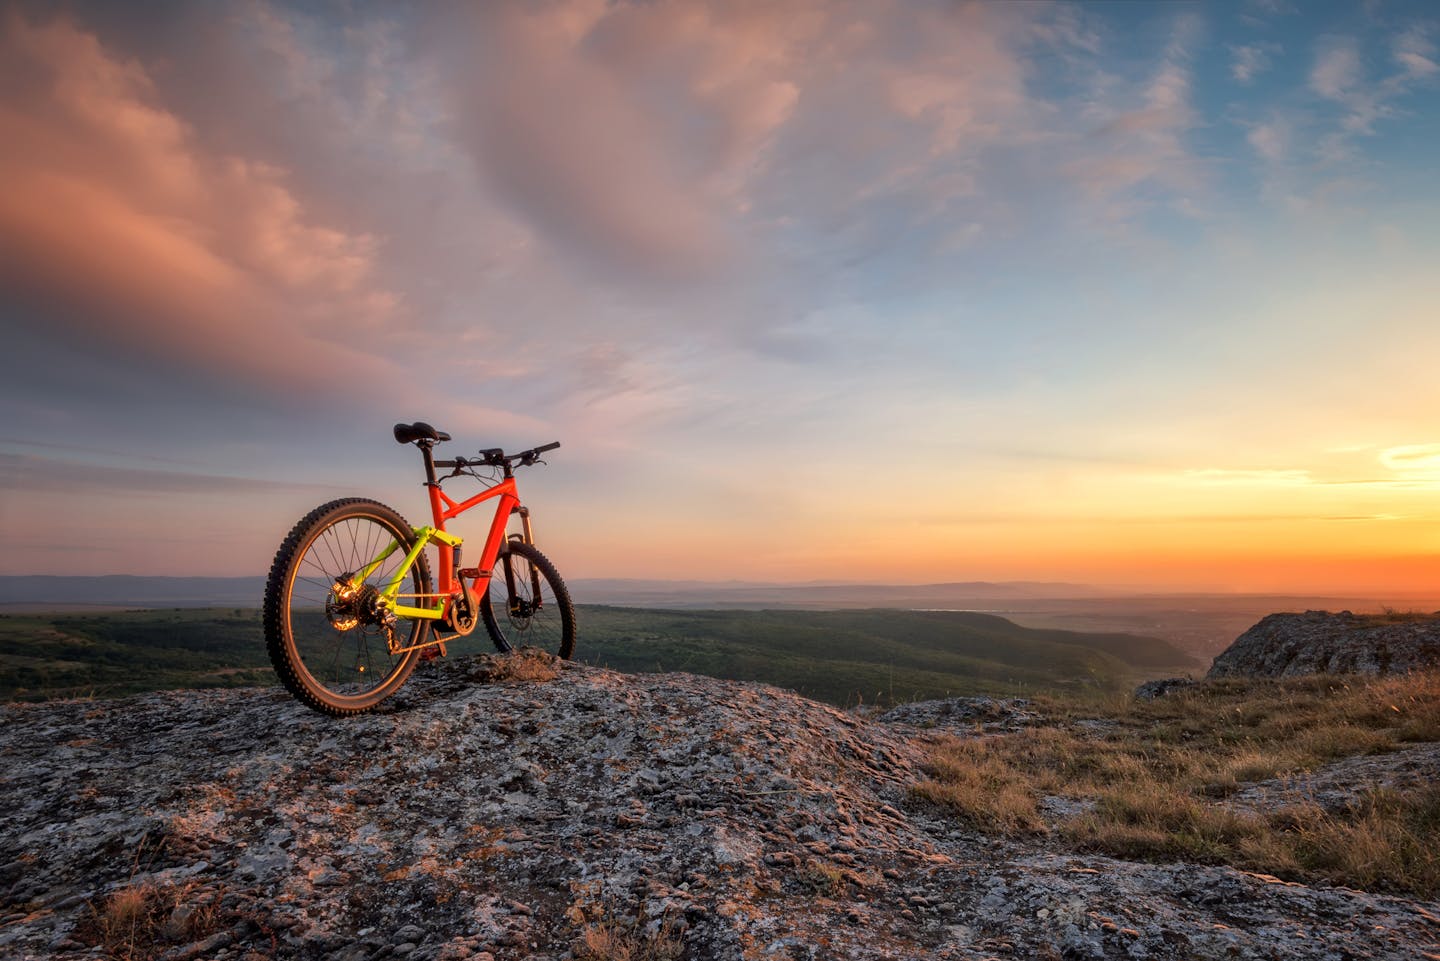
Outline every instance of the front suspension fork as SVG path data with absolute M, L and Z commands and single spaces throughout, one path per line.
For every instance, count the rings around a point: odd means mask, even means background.
M 530 617 L 541 606 L 542 600 L 539 571 L 533 565 L 529 566 L 531 610 L 522 610 L 525 602 L 520 599 L 516 590 L 513 565 L 507 562 L 502 562 L 506 584 L 509 612 L 512 617 Z M 522 505 L 517 505 L 513 512 L 519 514 L 521 519 L 522 533 L 510 535 L 509 541 L 533 545 L 533 532 L 529 509 Z

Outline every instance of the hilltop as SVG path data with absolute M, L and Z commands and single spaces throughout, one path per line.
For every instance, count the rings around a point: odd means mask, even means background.
M 340 723 L 311 713 L 277 689 L 163 692 L 107 702 L 71 701 L 0 707 L 0 892 L 0 956 L 78 960 L 108 935 L 114 952 L 128 930 L 156 936 L 135 957 L 321 961 L 608 958 L 1152 958 L 1398 958 L 1440 952 L 1440 904 L 1341 888 L 1311 887 L 1217 865 L 1147 864 L 1066 850 L 1042 836 L 987 836 L 917 799 L 913 786 L 927 778 L 930 740 L 1033 722 L 1025 703 L 954 699 L 927 714 L 913 707 L 888 721 L 839 710 L 772 687 L 672 673 L 632 676 L 585 665 L 481 657 L 429 664 L 379 713 Z

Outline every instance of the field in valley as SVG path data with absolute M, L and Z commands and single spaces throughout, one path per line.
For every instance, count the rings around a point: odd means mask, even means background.
M 1124 633 L 1092 633 L 1022 628 L 1003 618 L 978 613 L 889 610 L 815 611 L 668 611 L 581 605 L 577 659 L 629 672 L 684 671 L 718 677 L 769 682 L 833 704 L 888 703 L 965 694 L 1015 694 L 1046 690 L 1123 691 L 1140 678 L 1198 670 L 1203 666 L 1163 640 Z M 237 607 L 110 611 L 79 610 L 0 614 L 0 698 L 32 700 L 59 697 L 113 697 L 153 689 L 225 687 L 273 683 L 258 610 Z M 491 650 L 483 631 L 450 645 L 451 657 Z

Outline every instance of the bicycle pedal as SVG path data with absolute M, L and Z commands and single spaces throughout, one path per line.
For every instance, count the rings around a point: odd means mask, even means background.
M 437 658 L 447 656 L 447 653 L 444 642 L 439 642 L 435 644 L 424 648 L 420 652 L 420 660 L 424 662 L 428 662 Z
M 479 568 L 475 567 L 463 568 L 457 571 L 457 575 L 462 578 L 475 579 L 482 575 Z

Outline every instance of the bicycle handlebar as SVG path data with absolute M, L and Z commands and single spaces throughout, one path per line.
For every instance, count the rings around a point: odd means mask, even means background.
M 434 467 L 459 469 L 481 466 L 511 468 L 515 466 L 530 466 L 537 462 L 541 454 L 558 448 L 562 445 L 557 441 L 513 454 L 506 454 L 501 448 L 480 449 L 478 460 L 461 456 L 451 460 L 434 460 Z

